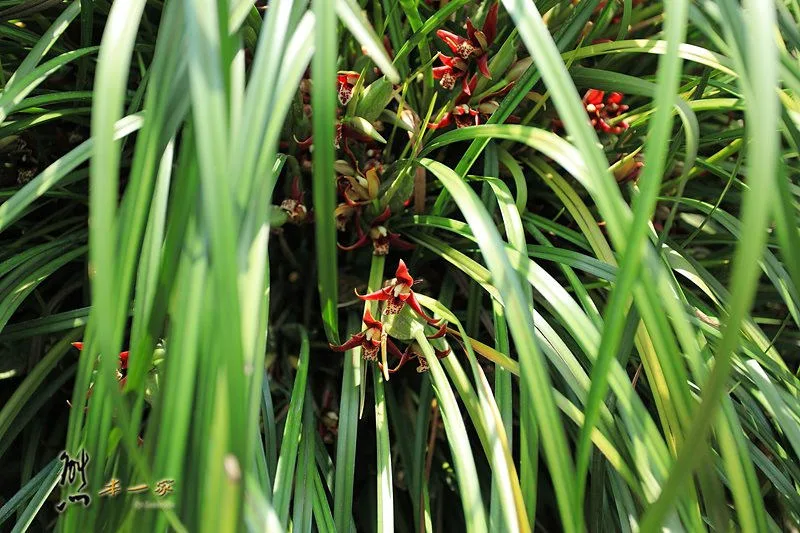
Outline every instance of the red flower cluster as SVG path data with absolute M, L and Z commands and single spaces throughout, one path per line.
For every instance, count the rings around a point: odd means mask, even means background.
M 367 329 L 359 333 L 352 335 L 348 341 L 341 345 L 336 345 L 330 344 L 330 348 L 335 351 L 340 352 L 352 349 L 358 346 L 362 347 L 362 355 L 365 360 L 374 361 L 378 360 L 378 353 L 384 343 L 389 347 L 390 342 L 383 328 L 383 323 L 374 318 L 368 309 L 364 314 L 363 321 Z M 397 349 L 392 342 L 391 346 Z
M 455 106 L 452 110 L 445 114 L 438 122 L 429 124 L 429 129 L 439 129 L 447 126 L 454 122 L 458 128 L 480 125 L 480 114 L 478 110 L 472 108 L 467 104 L 461 104 Z
M 368 309 L 364 315 L 363 319 L 366 329 L 359 333 L 353 335 L 342 345 L 329 344 L 331 349 L 338 352 L 342 352 L 361 346 L 363 358 L 368 361 L 378 361 L 378 351 L 384 347 L 388 354 L 399 359 L 398 364 L 387 372 L 392 373 L 396 372 L 410 360 L 417 359 L 418 363 L 417 372 L 425 372 L 428 368 L 427 361 L 416 352 L 410 345 L 402 352 L 388 335 L 382 322 L 374 318 Z M 394 278 L 388 282 L 384 288 L 365 295 L 355 294 L 364 301 L 381 301 L 385 302 L 384 314 L 398 314 L 407 303 L 411 309 L 429 324 L 440 325 L 438 321 L 424 313 L 416 298 L 412 287 L 416 281 L 411 276 L 404 262 L 400 260 Z M 430 339 L 443 338 L 447 332 L 446 324 L 442 323 L 436 332 L 428 337 Z M 435 350 L 437 357 L 442 358 L 450 353 L 449 347 L 446 351 Z
M 474 75 L 467 85 L 468 90 L 463 90 L 455 100 L 456 105 L 437 122 L 427 125 L 431 129 L 440 129 L 449 125 L 454 122 L 458 128 L 481 125 L 499 108 L 499 104 L 495 99 L 506 94 L 513 87 L 514 82 L 510 83 L 505 87 L 499 91 L 483 96 L 476 104 L 470 105 L 469 102 L 472 92 L 477 84 L 477 75 Z M 517 117 L 509 117 L 509 121 L 518 120 Z
M 375 291 L 366 295 L 356 295 L 361 299 L 365 301 L 382 301 L 386 303 L 384 314 L 396 314 L 400 312 L 404 304 L 408 304 L 411 309 L 430 324 L 437 324 L 440 322 L 426 315 L 417 301 L 412 286 L 417 282 L 410 274 L 406 265 L 403 260 L 400 260 L 394 278 L 389 281 L 384 288 Z
M 418 365 L 416 371 L 420 373 L 428 371 L 429 366 L 426 358 L 422 356 L 413 349 L 414 344 L 410 344 L 403 352 L 398 354 L 399 350 L 392 355 L 399 356 L 399 360 L 396 366 L 388 370 L 389 373 L 395 373 L 409 361 L 416 359 Z M 447 332 L 447 327 L 443 324 L 436 333 L 426 337 L 432 339 L 441 338 L 445 336 Z M 445 350 L 434 349 L 435 355 L 440 359 L 446 357 L 451 352 L 450 347 Z
M 592 126 L 597 130 L 605 133 L 618 134 L 626 130 L 629 126 L 626 122 L 622 121 L 612 127 L 607 121 L 617 117 L 628 110 L 629 106 L 622 104 L 623 94 L 618 92 L 611 92 L 606 96 L 605 92 L 597 89 L 589 89 L 585 94 L 583 98 L 583 104 L 590 118 Z
M 478 69 L 484 77 L 491 79 L 491 73 L 488 67 L 488 50 L 496 37 L 497 17 L 499 4 L 495 2 L 489 10 L 481 30 L 475 28 L 470 19 L 466 21 L 467 37 L 460 36 L 443 29 L 437 30 L 437 36 L 442 39 L 453 52 L 454 56 L 448 56 L 440 53 L 438 57 L 443 66 L 433 68 L 434 78 L 440 80 L 441 87 L 450 91 L 455 85 L 456 81 L 461 77 L 464 92 L 471 94 L 468 82 L 469 61 L 475 57 Z
M 340 71 L 337 75 L 337 93 L 340 104 L 344 107 L 352 97 L 355 86 L 361 76 L 357 72 L 349 71 Z M 368 142 L 372 140 L 370 137 L 338 121 L 335 128 L 334 145 L 337 149 L 341 147 L 343 142 L 350 138 L 362 142 Z M 305 79 L 301 81 L 300 91 L 304 105 L 303 110 L 306 119 L 310 120 L 312 115 L 311 104 L 311 89 L 310 80 Z M 307 157 L 308 165 L 304 167 L 310 170 L 310 154 L 313 147 L 313 137 L 300 141 L 295 139 L 300 150 Z M 337 116 L 341 114 L 341 108 L 337 108 Z M 345 143 L 345 151 L 348 148 Z

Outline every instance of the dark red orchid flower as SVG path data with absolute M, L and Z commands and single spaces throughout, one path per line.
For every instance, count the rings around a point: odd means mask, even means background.
M 353 90 L 360 77 L 359 73 L 351 71 L 342 71 L 337 73 L 338 98 L 341 105 L 346 105 L 352 97 Z
M 348 222 L 351 220 L 356 213 L 358 208 L 351 205 L 345 202 L 341 202 L 334 210 L 334 214 L 336 225 L 338 231 L 344 231 Z
M 117 378 L 120 383 L 120 387 L 124 387 L 127 377 L 129 351 L 124 351 L 119 354 L 119 365 L 117 373 Z M 80 351 L 83 349 L 83 342 L 74 342 L 70 344 Z
M 299 149 L 305 152 L 311 152 L 313 145 L 313 136 L 311 136 L 306 139 L 301 141 L 295 137 L 294 139 Z
M 366 159 L 363 166 L 364 172 L 368 173 L 369 171 L 374 169 L 376 173 L 381 174 L 384 172 L 385 168 L 382 150 L 375 148 L 368 148 L 365 152 Z
M 434 324 L 439 325 L 440 321 L 433 318 L 425 314 L 416 298 L 412 287 L 416 282 L 410 274 L 406 265 L 403 260 L 400 260 L 395 274 L 395 278 L 391 279 L 384 288 L 365 295 L 360 295 L 356 292 L 357 297 L 365 301 L 386 301 L 385 314 L 396 314 L 400 312 L 404 304 L 408 304 L 412 310 L 430 324 Z
M 469 82 L 465 84 L 465 88 L 455 100 L 455 107 L 447 113 L 437 122 L 428 124 L 429 129 L 441 129 L 454 122 L 458 128 L 479 125 L 486 122 L 491 115 L 499 108 L 499 103 L 495 99 L 508 93 L 515 83 L 510 83 L 498 91 L 483 95 L 476 104 L 469 105 L 470 98 L 478 80 L 477 75 L 473 75 Z M 518 117 L 510 116 L 505 122 L 512 122 L 519 121 Z
M 414 245 L 402 239 L 399 234 L 395 233 L 389 231 L 384 224 L 392 214 L 390 208 L 387 206 L 383 213 L 372 220 L 369 231 L 365 233 L 362 228 L 360 222 L 360 212 L 355 210 L 356 228 L 358 238 L 356 242 L 348 246 L 337 244 L 342 251 L 351 251 L 363 247 L 372 242 L 374 255 L 387 255 L 391 247 L 400 250 L 410 250 L 414 248 Z M 345 214 L 344 210 L 340 210 L 337 208 L 343 216 Z
M 280 206 L 281 209 L 287 213 L 288 221 L 294 224 L 300 224 L 306 220 L 308 216 L 308 211 L 304 203 L 304 193 L 300 190 L 299 176 L 295 176 L 292 183 L 292 189 L 291 196 L 283 201 Z
M 399 234 L 390 231 L 383 225 L 372 226 L 369 232 L 369 236 L 373 244 L 373 255 L 388 255 L 390 248 L 403 251 L 408 251 L 414 249 L 414 245 L 402 239 Z
M 352 139 L 359 142 L 366 143 L 372 142 L 374 140 L 367 135 L 341 123 L 338 123 L 335 130 L 334 145 L 337 149 L 340 148 L 343 142 Z
M 378 195 L 380 184 L 377 167 L 368 169 L 365 175 L 356 172 L 353 176 L 344 175 L 339 177 L 339 186 L 340 192 L 346 203 L 353 207 L 366 204 L 376 199 Z
M 611 92 L 606 96 L 605 92 L 597 89 L 589 89 L 585 94 L 583 98 L 583 104 L 590 118 L 592 126 L 597 130 L 605 133 L 618 134 L 626 130 L 629 126 L 626 122 L 622 121 L 613 126 L 608 123 L 608 120 L 613 119 L 617 117 L 628 110 L 629 106 L 622 104 L 623 94 L 618 92 Z
M 354 140 L 365 143 L 374 141 L 371 137 L 339 122 L 336 125 L 335 129 L 334 144 L 335 148 L 340 148 L 343 140 L 353 139 Z M 306 151 L 310 154 L 313 149 L 313 136 L 310 136 L 303 140 L 294 139 L 300 148 Z
M 457 56 L 453 57 L 439 53 L 437 57 L 442 62 L 443 66 L 433 68 L 433 78 L 440 80 L 440 86 L 446 90 L 452 90 L 457 80 L 462 78 L 463 91 L 469 91 L 466 74 L 467 74 L 468 68 L 466 61 Z
M 491 79 L 491 74 L 488 68 L 488 50 L 496 36 L 497 18 L 499 5 L 496 1 L 489 10 L 481 30 L 476 29 L 469 18 L 467 21 L 467 38 L 442 29 L 437 31 L 437 36 L 445 42 L 455 55 L 466 61 L 475 56 L 480 73 L 487 78 Z
M 383 329 L 383 324 L 372 316 L 369 310 L 366 310 L 363 318 L 363 322 L 368 328 L 361 332 L 353 335 L 348 341 L 341 345 L 328 344 L 333 351 L 341 352 L 349 350 L 359 346 L 362 348 L 362 355 L 365 360 L 370 360 L 374 361 L 378 359 L 378 353 L 384 340 L 389 348 L 389 342 Z
M 477 109 L 472 109 L 468 104 L 462 104 L 456 106 L 449 112 L 442 117 L 438 122 L 429 124 L 429 129 L 440 129 L 450 125 L 453 121 L 458 128 L 472 126 L 476 126 L 480 124 L 480 115 Z
M 417 358 L 418 366 L 416 370 L 419 373 L 427 372 L 429 369 L 429 365 L 427 359 L 418 355 Z M 449 355 L 451 351 L 449 347 L 445 350 L 440 350 L 434 349 L 435 354 L 438 359 L 441 359 Z
M 410 344 L 400 355 L 399 361 L 394 368 L 389 369 L 387 373 L 391 374 L 395 373 L 401 369 L 406 363 L 416 358 L 418 366 L 416 370 L 419 374 L 429 370 L 429 365 L 426 358 L 415 352 Z M 434 349 L 435 354 L 438 359 L 442 359 L 451 353 L 450 347 L 445 350 Z M 435 338 L 431 336 L 430 338 Z

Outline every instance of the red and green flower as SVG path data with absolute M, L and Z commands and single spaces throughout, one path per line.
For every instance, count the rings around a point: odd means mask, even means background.
M 430 324 L 439 324 L 439 321 L 425 314 L 416 298 L 412 288 L 416 281 L 410 274 L 406 265 L 403 260 L 400 260 L 394 278 L 389 281 L 384 288 L 365 295 L 356 295 L 361 299 L 365 301 L 381 301 L 385 302 L 385 307 L 384 314 L 398 314 L 406 303 L 412 310 Z
M 359 73 L 351 71 L 342 71 L 337 74 L 338 99 L 341 105 L 346 105 L 352 97 L 353 91 L 360 77 Z
M 618 92 L 611 92 L 607 94 L 603 91 L 596 89 L 589 89 L 585 94 L 583 98 L 583 103 L 591 122 L 592 126 L 598 131 L 613 134 L 618 134 L 626 130 L 629 126 L 625 121 L 621 121 L 613 125 L 609 124 L 609 121 L 618 117 L 629 109 L 629 106 L 621 103 L 624 95 Z
M 362 348 L 362 355 L 365 360 L 371 360 L 376 361 L 378 358 L 378 353 L 384 343 L 388 346 L 386 334 L 383 327 L 383 323 L 373 317 L 369 310 L 366 310 L 363 318 L 363 322 L 368 328 L 361 332 L 353 335 L 348 341 L 341 345 L 329 344 L 330 348 L 335 351 L 340 352 L 346 351 L 359 346 Z
M 492 76 L 488 66 L 488 50 L 493 43 L 497 32 L 497 19 L 499 4 L 495 1 L 488 12 L 481 30 L 476 29 L 469 18 L 466 22 L 467 37 L 461 36 L 443 29 L 437 30 L 437 36 L 443 40 L 455 55 L 453 58 L 440 54 L 439 58 L 444 65 L 439 72 L 440 83 L 444 89 L 452 89 L 456 79 L 464 74 L 457 71 L 467 71 L 456 60 L 460 59 L 466 62 L 475 57 L 479 72 L 485 77 L 491 80 Z

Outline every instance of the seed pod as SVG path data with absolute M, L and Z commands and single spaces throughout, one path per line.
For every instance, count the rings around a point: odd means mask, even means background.
M 517 81 L 532 64 L 533 62 L 533 57 L 528 57 L 515 62 L 511 67 L 505 77 L 510 81 Z
M 355 176 L 355 171 L 351 165 L 347 161 L 343 160 L 336 160 L 334 163 L 334 169 L 336 174 L 340 175 L 349 176 Z

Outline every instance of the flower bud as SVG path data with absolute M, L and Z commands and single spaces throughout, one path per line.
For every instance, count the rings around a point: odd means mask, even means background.
M 513 82 L 518 80 L 527 69 L 532 65 L 533 61 L 533 57 L 528 57 L 517 61 L 513 64 L 505 76 L 508 80 Z
M 484 102 L 483 102 L 478 105 L 478 111 L 482 114 L 486 115 L 490 115 L 494 113 L 500 106 L 498 102 L 494 100 L 489 100 Z
M 355 171 L 351 165 L 347 161 L 343 160 L 336 160 L 334 163 L 334 169 L 337 175 L 351 176 L 355 176 Z

